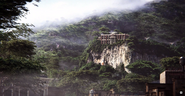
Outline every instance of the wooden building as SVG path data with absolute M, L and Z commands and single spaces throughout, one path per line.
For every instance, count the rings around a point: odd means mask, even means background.
M 184 67 L 185 67 L 184 65 L 185 61 L 184 57 L 182 57 L 180 58 L 184 60 L 181 62 L 182 68 L 182 70 L 166 70 L 162 73 L 160 75 L 160 83 L 147 83 L 146 86 L 146 96 L 185 96 L 185 72 Z
M 101 44 L 111 44 L 115 43 L 119 40 L 125 40 L 130 36 L 127 34 L 118 34 L 115 32 L 110 33 L 112 34 L 101 34 L 100 38 L 99 36 L 98 39 L 99 40 L 101 41 Z

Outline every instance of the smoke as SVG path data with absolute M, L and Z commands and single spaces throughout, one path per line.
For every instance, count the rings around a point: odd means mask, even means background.
M 23 18 L 19 21 L 22 23 L 29 23 L 34 24 L 37 28 L 37 26 L 45 24 L 50 22 L 50 21 L 54 22 L 52 21 L 64 22 L 62 23 L 70 22 L 76 20 L 80 20 L 86 17 L 91 15 L 100 14 L 104 12 L 112 11 L 129 10 L 137 10 L 137 9 L 142 7 L 147 3 L 152 1 L 154 0 L 77 0 L 79 1 L 71 0 L 40 0 L 42 1 L 37 4 L 38 6 L 38 7 L 33 5 L 35 5 L 35 2 L 27 4 L 28 9 L 30 10 L 28 14 L 27 13 L 26 18 Z

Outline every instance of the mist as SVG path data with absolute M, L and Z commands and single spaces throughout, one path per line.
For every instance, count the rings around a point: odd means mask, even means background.
M 94 15 L 99 15 L 105 12 L 113 11 L 132 10 L 137 10 L 144 7 L 145 4 L 149 2 L 151 2 L 154 0 L 107 0 L 92 0 L 94 1 L 80 0 L 77 1 L 73 0 L 41 0 L 41 2 L 33 2 L 26 5 L 26 6 L 29 10 L 29 11 L 25 17 L 22 18 L 17 22 L 24 23 L 34 24 L 36 28 L 37 27 L 50 23 L 56 23 L 54 24 L 60 23 L 58 24 L 64 23 L 68 23 L 78 21 L 83 19 L 86 17 Z M 35 6 L 35 4 L 37 5 L 39 6 Z

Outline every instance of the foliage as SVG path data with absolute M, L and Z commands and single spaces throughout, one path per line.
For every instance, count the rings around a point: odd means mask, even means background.
M 132 51 L 137 52 L 141 54 L 145 53 L 149 54 L 153 54 L 157 56 L 169 56 L 180 55 L 180 51 L 182 50 L 176 50 L 175 46 L 171 46 L 169 45 L 164 43 L 160 43 L 153 40 L 144 40 L 138 39 L 134 36 L 129 37 L 126 41 L 127 43 L 127 44 L 131 50 L 134 50 Z
M 44 68 L 38 61 L 32 59 L 32 55 L 34 55 L 34 48 L 36 47 L 34 42 L 24 39 L 27 39 L 30 35 L 34 33 L 30 27 L 33 27 L 33 25 L 25 24 L 21 24 L 17 23 L 17 20 L 24 16 L 28 10 L 25 5 L 29 2 L 32 2 L 33 0 L 1 0 L 0 3 L 0 42 L 1 40 L 0 47 L 0 77 L 4 78 L 2 85 L 4 83 L 7 89 L 14 84 L 14 86 L 20 87 L 24 89 L 30 89 L 35 91 L 33 92 L 37 92 L 39 91 L 36 91 L 41 89 L 41 81 L 37 78 L 36 77 L 40 75 L 41 71 L 45 70 L 45 66 Z M 35 0 L 35 1 L 39 2 L 41 0 Z
M 97 80 L 96 78 L 98 77 L 98 72 L 96 71 L 84 70 L 79 71 L 75 72 L 76 71 L 69 72 L 61 78 L 61 79 L 58 85 L 59 86 L 65 89 L 66 92 L 73 92 L 77 95 L 75 96 L 81 96 L 87 94 L 90 89 L 91 88 L 89 88 L 91 84 Z M 85 86 L 85 90 L 84 88 Z
M 93 63 L 94 62 L 89 62 L 91 63 L 88 63 L 81 67 L 79 70 L 99 70 L 101 66 L 101 65 Z
M 145 76 L 134 73 L 130 73 L 126 75 L 125 78 L 145 78 Z
M 185 51 L 185 37 L 182 37 L 184 38 L 180 38 L 182 39 L 178 41 L 174 46 L 174 50 L 175 50 L 179 52 L 179 54 L 184 55 Z
M 93 70 L 79 70 L 81 71 L 74 72 L 70 72 L 67 74 L 73 77 L 82 78 L 80 79 L 85 79 L 88 80 L 86 79 L 91 80 L 96 80 L 96 79 L 98 76 L 98 72 Z
M 31 24 L 27 24 L 23 23 L 21 24 L 16 26 L 15 30 L 12 30 L 12 32 L 15 36 L 17 38 L 21 37 L 26 38 L 27 38 L 32 34 L 34 33 L 32 29 L 29 27 L 33 27 L 35 26 Z
M 35 47 L 36 47 L 34 42 L 29 41 L 27 40 L 23 40 L 18 37 L 22 37 L 21 36 L 26 38 L 27 37 L 34 32 L 28 27 L 32 26 L 27 24 L 22 24 L 18 26 L 16 26 L 18 27 L 13 30 L 5 32 L 5 29 L 4 31 L 0 31 L 1 42 L 0 47 L 0 51 L 2 54 L 0 56 L 4 58 L 7 58 L 11 56 L 12 57 L 24 57 L 29 58 L 34 54 L 36 53 L 33 52 Z
M 161 66 L 162 65 L 164 69 L 170 69 L 168 68 L 175 69 L 181 69 L 181 67 L 179 63 L 179 57 L 177 56 L 172 56 L 174 57 L 170 57 L 162 58 L 160 61 Z
M 154 75 L 156 76 L 153 78 L 158 79 L 159 79 L 159 76 L 162 70 L 159 66 L 158 64 L 153 63 L 150 61 L 143 61 L 139 60 L 135 62 L 130 64 L 127 66 L 125 67 L 128 68 L 131 72 L 145 76 L 149 76 Z
M 34 53 L 35 55 L 34 51 L 34 47 L 37 47 L 33 44 L 35 44 L 34 42 L 26 40 L 12 40 L 8 41 L 3 41 L 1 45 L 2 47 L 0 48 L 2 53 L 1 56 L 2 57 L 10 57 L 10 55 L 14 57 L 23 57 L 30 58 Z
M 117 80 L 105 80 L 108 81 L 104 84 L 103 89 L 104 90 L 108 90 L 109 91 L 111 89 L 115 89 L 113 90 L 117 91 L 117 87 L 115 86 L 117 82 Z
M 88 47 L 87 48 L 87 52 L 90 52 L 92 49 L 92 51 L 97 53 L 101 53 L 106 46 L 106 45 L 101 44 L 101 41 L 99 40 L 96 39 L 98 38 L 94 38 L 93 41 L 90 42 Z
M 0 5 L 1 6 L 0 9 L 0 29 L 2 28 L 4 29 L 9 28 L 13 28 L 17 27 L 15 25 L 17 24 L 16 20 L 17 20 L 21 17 L 25 15 L 25 13 L 29 10 L 24 6 L 28 3 L 26 2 L 32 2 L 33 0 L 16 0 L 12 1 L 6 0 L 1 0 Z M 34 0 L 37 1 L 37 2 L 41 0 Z
M 100 36 L 100 32 L 97 31 L 93 31 L 92 34 L 94 36 Z
M 27 74 L 40 73 L 42 69 L 43 70 L 46 69 L 42 66 L 36 61 L 32 61 L 24 58 L 20 59 L 12 59 L 10 58 L 6 59 L 0 58 L 0 68 L 1 72 L 3 72 L 5 74 L 11 74 L 16 75 L 23 74 Z
M 111 66 L 109 65 L 104 65 L 100 67 L 99 71 L 100 75 L 102 73 L 108 72 L 113 73 L 117 71 Z
M 99 77 L 104 78 L 111 78 L 112 77 L 112 73 L 110 72 L 103 72 L 105 73 L 101 73 L 99 76 Z
M 40 62 L 33 61 L 31 60 L 32 56 L 33 55 L 35 54 L 34 50 L 36 46 L 35 47 L 35 43 L 31 41 L 25 40 L 19 38 L 20 36 L 25 37 L 26 37 L 33 33 L 33 32 L 29 27 L 29 25 L 25 24 L 23 24 L 19 26 L 14 30 L 10 31 L 7 32 L 3 31 L 0 32 L 1 39 L 0 50 L 1 53 L 0 56 L 2 60 L 2 65 L 1 67 L 3 71 L 2 71 L 3 73 L 9 71 L 11 71 L 8 73 L 13 73 L 17 74 L 18 73 L 23 74 L 28 72 L 26 72 L 24 71 L 28 71 L 29 74 L 29 68 L 32 73 L 34 71 L 32 70 L 38 71 L 42 71 L 40 70 L 44 68 L 38 63 Z M 28 58 L 30 59 L 25 59 Z M 29 67 L 26 67 L 27 66 Z M 13 70 L 10 70 L 11 69 Z
M 126 76 L 127 74 L 126 70 L 125 72 L 125 67 L 123 63 L 120 64 L 120 65 L 116 67 L 116 70 L 119 72 L 115 73 L 121 75 L 120 77 L 122 77 L 122 78 Z
M 145 83 L 152 81 L 151 80 L 151 79 L 146 77 L 144 78 L 124 78 L 117 81 L 116 85 L 118 89 L 118 92 L 139 92 L 140 91 L 145 92 Z
M 101 16 L 92 16 L 79 22 L 53 28 L 49 28 L 42 30 L 37 30 L 36 34 L 31 37 L 31 41 L 35 41 L 40 50 L 41 58 L 37 53 L 37 60 L 42 61 L 42 64 L 46 65 L 48 70 L 48 74 L 53 75 L 49 77 L 54 77 L 59 78 L 60 82 L 59 86 L 67 90 L 67 92 L 75 92 L 71 94 L 81 96 L 87 95 L 89 89 L 93 87 L 101 89 L 108 90 L 111 88 L 116 88 L 119 92 L 126 91 L 124 92 L 131 91 L 129 92 L 138 91 L 144 91 L 145 83 L 158 78 L 159 74 L 161 70 L 158 65 L 148 61 L 138 61 L 131 64 L 130 69 L 134 72 L 130 74 L 124 73 L 124 69 L 117 69 L 121 70 L 121 74 L 125 74 L 125 78 L 113 78 L 112 75 L 115 74 L 120 73 L 115 71 L 111 68 L 106 66 L 101 66 L 96 64 L 90 63 L 86 64 L 86 63 L 90 57 L 90 52 L 100 53 L 106 48 L 110 48 L 114 46 L 118 46 L 122 44 L 127 44 L 132 51 L 142 54 L 146 54 L 155 55 L 159 57 L 172 56 L 178 56 L 184 54 L 184 41 L 183 37 L 185 36 L 183 29 L 185 24 L 184 21 L 184 14 L 185 12 L 184 7 L 181 3 L 163 2 L 158 3 L 153 3 L 146 5 L 148 7 L 132 12 L 120 12 L 116 14 L 112 13 L 106 13 Z M 92 40 L 94 36 L 98 36 L 102 33 L 106 33 L 117 28 L 116 32 L 117 31 L 131 35 L 126 41 L 119 41 L 116 43 L 111 45 L 101 44 L 101 42 L 97 40 L 97 37 Z M 59 72 L 59 67 L 60 61 L 69 66 L 79 64 L 79 70 L 75 69 L 72 71 L 65 71 Z M 180 41 L 173 45 L 169 45 L 170 42 L 175 42 Z M 165 62 L 172 62 L 167 60 L 168 61 L 162 60 Z M 4 41 L 8 39 L 3 38 Z M 132 56 L 135 56 L 134 52 Z

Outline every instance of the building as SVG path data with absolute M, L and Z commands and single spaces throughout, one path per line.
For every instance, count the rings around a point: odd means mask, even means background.
M 115 43 L 119 40 L 125 40 L 130 36 L 127 34 L 117 34 L 117 32 L 113 32 L 110 34 L 101 34 L 100 38 L 99 36 L 98 39 L 99 40 L 101 41 L 101 44 L 111 44 Z
M 185 69 L 184 71 L 185 63 L 185 58 L 183 57 L 181 57 L 180 61 L 181 67 L 182 65 L 182 70 L 166 70 L 162 73 L 160 75 L 160 83 L 147 83 L 146 86 L 146 96 L 185 96 Z

